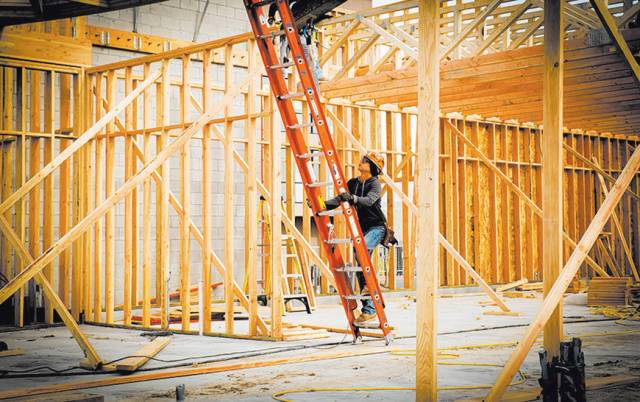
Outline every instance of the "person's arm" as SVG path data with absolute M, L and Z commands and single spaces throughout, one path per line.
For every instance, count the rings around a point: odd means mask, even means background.
M 372 184 L 372 186 L 368 193 L 364 196 L 353 195 L 354 200 L 354 204 L 357 205 L 368 207 L 372 206 L 375 202 L 381 198 L 381 186 L 380 182 L 376 179 Z
M 341 200 L 339 196 L 338 196 L 328 200 L 325 200 L 326 209 L 329 210 L 331 210 L 337 208 L 340 204 Z

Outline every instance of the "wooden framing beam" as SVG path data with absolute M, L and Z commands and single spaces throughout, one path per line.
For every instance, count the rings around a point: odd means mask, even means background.
M 478 28 L 487 17 L 489 15 L 499 6 L 502 0 L 494 0 L 486 6 L 475 18 L 472 22 L 468 23 L 464 28 L 442 51 L 439 58 L 443 59 L 462 43 L 469 35 L 473 31 Z
M 486 282 L 482 277 L 441 233 L 438 231 L 438 241 L 443 247 L 454 259 L 474 280 L 493 301 L 504 311 L 510 311 L 509 307 L 500 298 Z M 400 187 L 384 172 L 380 172 L 379 179 L 384 182 L 386 186 L 392 190 L 390 195 L 396 194 L 400 197 L 403 203 L 411 210 L 414 215 L 417 215 L 418 209 L 416 205 Z M 353 133 L 346 127 L 336 114 L 327 109 L 327 113 L 336 126 L 347 138 L 362 155 L 366 154 L 367 150 L 357 139 Z
M 84 353 L 87 360 L 87 367 L 95 368 L 102 363 L 102 360 L 85 335 L 80 329 L 77 323 L 47 279 L 40 271 L 35 276 L 35 280 L 42 288 L 47 299 L 58 313 L 61 318 Z M 34 264 L 34 259 L 17 236 L 10 235 L 6 238 L 16 251 L 16 255 L 26 264 Z M 0 229 L 6 233 L 14 233 L 9 223 L 5 217 L 0 214 Z M 13 293 L 6 295 L 3 301 L 10 297 Z M 25 273 L 26 267 L 21 273 Z M 19 285 L 16 290 L 21 289 Z
M 564 67 L 563 10 L 563 0 L 545 0 L 544 7 L 545 28 L 544 33 L 544 62 L 543 103 L 544 129 L 542 137 L 542 184 L 542 206 L 543 270 L 544 295 L 547 297 L 561 269 L 563 261 L 563 145 L 563 71 Z M 544 329 L 544 346 L 549 359 L 559 356 L 562 336 L 562 305 L 560 304 L 553 312 Z
M 413 59 L 416 60 L 417 58 L 417 54 L 416 50 L 406 43 L 401 39 L 388 31 L 383 27 L 368 19 L 364 17 L 357 17 L 359 21 L 371 29 L 371 30 L 379 35 L 384 37 Z
M 80 236 L 92 225 L 132 190 L 140 184 L 169 158 L 183 146 L 195 133 L 203 128 L 213 116 L 228 104 L 239 94 L 241 89 L 248 83 L 248 78 L 221 99 L 220 103 L 215 104 L 210 111 L 202 115 L 197 122 L 186 130 L 166 147 L 156 154 L 155 158 L 147 163 L 144 168 L 124 183 L 119 189 L 109 196 L 93 210 L 82 219 L 43 254 L 31 263 L 0 290 L 0 304 L 18 290 L 29 280 L 37 274 L 72 242 Z
M 436 308 L 439 266 L 439 249 L 438 245 L 439 221 L 439 100 L 440 62 L 439 53 L 440 1 L 420 1 L 419 5 L 418 22 L 419 28 L 418 51 L 418 121 L 417 176 L 415 185 L 418 189 L 417 240 L 417 251 L 416 264 L 418 268 L 416 290 L 417 297 L 416 320 L 416 401 L 437 401 L 437 335 Z
M 634 262 L 632 253 L 628 243 L 621 224 L 616 212 L 615 213 L 615 209 L 612 213 L 611 219 L 614 225 L 615 229 L 618 234 L 623 250 L 631 268 L 632 273 L 636 282 L 640 282 L 640 277 L 636 266 Z M 597 176 L 603 193 L 605 197 L 608 195 L 609 191 L 608 187 L 602 175 L 598 173 Z M 594 157 L 594 163 L 598 165 L 597 163 Z
M 614 18 L 608 10 L 607 3 L 603 0 L 590 0 L 590 2 L 601 21 L 603 26 L 619 52 L 627 63 L 637 84 L 640 85 L 640 66 L 631 51 L 628 45 L 618 29 L 618 26 Z
M 533 0 L 527 0 L 517 9 L 498 27 L 493 29 L 489 35 L 473 52 L 473 56 L 477 56 L 481 54 L 495 42 L 497 38 L 501 35 L 515 23 L 533 4 Z
M 466 136 L 448 119 L 446 121 L 456 135 L 465 142 L 466 146 L 474 152 L 485 164 L 491 170 L 521 199 L 529 206 L 538 217 L 542 218 L 543 212 L 541 208 L 515 183 L 501 170 Z M 591 257 L 587 256 L 586 261 L 600 276 L 605 277 L 609 276 L 604 269 L 597 264 Z M 576 247 L 575 241 L 565 232 L 563 235 L 564 240 L 567 241 L 572 248 Z
M 150 84 L 160 77 L 162 71 L 156 71 L 137 87 L 90 128 L 87 130 L 68 147 L 66 148 L 47 165 L 40 170 L 37 175 L 32 177 L 2 203 L 0 205 L 0 214 L 5 212 L 17 201 L 30 192 L 33 188 L 39 184 L 51 173 L 64 162 L 68 160 L 70 156 L 91 140 L 98 133 L 111 121 L 119 114 Z
M 553 286 L 545 298 L 543 304 L 536 317 L 529 326 L 524 336 L 506 363 L 495 384 L 484 400 L 490 402 L 499 401 L 504 394 L 511 380 L 516 373 L 532 347 L 538 335 L 550 318 L 558 305 L 562 300 L 563 296 L 589 251 L 593 246 L 599 235 L 624 193 L 624 189 L 628 186 L 635 177 L 640 165 L 640 147 L 636 147 L 631 157 L 609 193 L 606 197 L 578 244 L 576 248 L 567 261 Z

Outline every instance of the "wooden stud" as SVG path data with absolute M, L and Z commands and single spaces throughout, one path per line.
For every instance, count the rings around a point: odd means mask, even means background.
M 225 267 L 224 286 L 226 310 L 225 313 L 225 330 L 228 335 L 232 335 L 234 331 L 234 297 L 233 292 L 234 272 L 234 225 L 233 184 L 234 176 L 233 171 L 234 167 L 233 160 L 233 126 L 232 122 L 225 123 L 224 150 L 224 210 L 225 210 L 223 226 L 224 238 L 224 261 Z M 233 74 L 233 65 L 231 61 L 231 56 L 233 47 L 229 45 L 225 47 L 225 58 L 224 81 L 226 94 L 232 88 Z M 225 116 L 228 116 L 230 112 L 230 107 L 225 107 Z
M 257 247 L 258 239 L 257 232 L 258 228 L 256 224 L 258 217 L 256 200 L 257 202 L 256 179 L 257 175 L 256 162 L 256 123 L 255 119 L 250 119 L 246 122 L 247 150 L 247 161 L 248 169 L 246 174 L 247 180 L 247 204 L 246 209 L 248 228 L 248 235 L 247 239 L 248 249 L 247 268 L 249 308 L 249 336 L 257 336 L 258 309 L 257 300 Z M 248 52 L 249 75 L 253 76 L 257 70 L 256 43 L 253 39 L 247 42 Z M 249 84 L 248 88 L 247 103 L 247 112 L 250 116 L 255 112 L 256 92 L 256 82 L 253 78 Z
M 150 326 L 151 296 L 151 246 L 150 242 L 151 232 L 151 182 L 149 178 L 145 178 L 143 186 L 143 220 L 142 243 L 142 324 L 145 328 Z M 151 125 L 151 92 L 148 85 L 143 92 L 143 127 L 146 131 Z M 145 131 L 143 142 L 143 153 L 145 162 L 151 159 L 151 135 Z M 148 77 L 150 73 L 150 63 L 145 63 L 143 67 L 143 76 Z
M 543 167 L 542 174 L 543 187 L 542 191 L 543 231 L 543 268 L 544 296 L 548 296 L 560 272 L 563 262 L 563 162 L 562 144 L 563 140 L 563 95 L 564 41 L 562 36 L 563 28 L 563 2 L 559 0 L 545 0 L 544 9 L 545 16 L 544 45 L 544 83 L 543 87 L 544 129 L 542 140 Z M 560 304 L 547 321 L 544 331 L 544 346 L 549 359 L 560 354 L 560 342 L 563 336 L 562 321 L 562 308 Z
M 439 60 L 437 56 L 439 49 L 439 10 L 440 6 L 438 2 L 420 2 L 418 20 L 419 30 L 418 51 L 419 55 L 418 62 L 419 85 L 418 90 L 418 133 L 426 133 L 418 136 L 417 168 L 418 172 L 415 182 L 418 189 L 418 215 L 417 234 L 418 238 L 416 263 L 419 268 L 417 279 L 416 344 L 416 401 L 437 401 L 437 375 L 436 371 L 437 349 L 436 305 L 439 267 L 438 258 L 439 251 L 437 234 L 439 233 L 438 215 L 439 183 L 439 105 Z
M 191 201 L 190 198 L 191 189 L 190 160 L 190 142 L 186 142 L 180 153 L 180 188 L 181 202 L 183 209 L 180 219 L 180 289 L 181 314 L 182 330 L 188 331 L 190 327 L 191 308 L 190 257 L 190 234 L 188 222 L 190 218 Z M 180 120 L 184 124 L 189 118 L 191 91 L 189 83 L 189 57 L 182 57 L 182 80 L 180 106 L 181 113 Z
M 204 316 L 201 322 L 203 331 L 211 331 L 211 260 L 210 255 L 207 251 L 211 246 L 211 181 L 210 172 L 211 168 L 210 157 L 210 126 L 206 125 L 203 130 L 202 135 L 202 241 L 201 245 L 202 249 L 202 264 L 201 273 L 203 285 L 202 286 L 203 290 L 200 296 L 203 304 L 202 314 Z M 202 69 L 203 83 L 202 106 L 205 111 L 209 109 L 212 105 L 211 80 L 211 55 L 210 51 L 204 51 L 203 56 Z

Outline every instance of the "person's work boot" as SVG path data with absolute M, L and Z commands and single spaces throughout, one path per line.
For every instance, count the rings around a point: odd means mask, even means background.
M 369 324 L 373 322 L 377 317 L 378 316 L 374 313 L 362 313 L 357 319 L 356 317 L 355 324 Z

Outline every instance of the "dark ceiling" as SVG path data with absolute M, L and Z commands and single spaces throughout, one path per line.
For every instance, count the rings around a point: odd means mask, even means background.
M 166 0 L 0 0 L 0 27 L 65 18 L 94 14 L 160 2 Z

